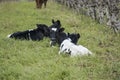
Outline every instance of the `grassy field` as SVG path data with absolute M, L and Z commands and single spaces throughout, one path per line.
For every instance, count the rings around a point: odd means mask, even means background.
M 0 3 L 0 80 L 120 80 L 120 35 L 115 35 L 113 31 L 107 27 L 103 25 L 98 24 L 94 21 L 89 18 L 82 15 L 77 15 L 72 11 L 63 6 L 49 0 L 47 7 L 48 8 L 36 9 L 35 6 L 35 2 L 10 2 Z M 61 22 L 63 28 L 64 27 L 66 32 L 76 32 L 81 34 L 81 38 L 79 39 L 78 44 L 80 44 L 86 47 L 93 52 L 93 56 L 83 56 L 71 58 L 69 56 L 65 55 L 58 55 L 59 48 L 58 46 L 52 47 L 50 47 L 49 42 L 50 41 L 48 38 L 44 38 L 44 40 L 40 41 L 25 41 L 10 39 L 9 40 L 6 36 L 11 33 L 18 31 L 22 31 L 24 30 L 36 28 L 36 24 L 39 23 L 44 23 L 50 26 L 51 24 L 51 20 L 53 19 L 57 20 L 58 18 Z

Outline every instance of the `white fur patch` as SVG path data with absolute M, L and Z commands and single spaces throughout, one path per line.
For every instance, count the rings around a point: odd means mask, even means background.
M 53 31 L 57 31 L 57 28 L 52 28 Z
M 73 56 L 84 55 L 92 54 L 92 52 L 87 49 L 88 48 L 81 46 L 83 45 L 76 45 L 71 42 L 70 39 L 65 39 L 60 46 L 60 49 L 59 54 L 62 53 L 70 53 L 72 57 Z
M 28 35 L 30 40 L 33 40 L 31 38 L 30 31 L 33 31 L 33 29 L 29 29 L 29 31 Z
M 9 38 L 10 38 L 11 34 L 10 34 L 6 37 Z

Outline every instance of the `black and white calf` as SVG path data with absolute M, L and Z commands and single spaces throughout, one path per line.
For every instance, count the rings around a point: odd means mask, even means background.
M 38 28 L 24 31 L 20 31 L 13 33 L 9 35 L 8 34 L 8 38 L 11 38 L 25 40 L 29 40 L 38 41 L 43 39 L 45 35 L 47 38 L 49 35 L 49 29 L 47 25 L 43 24 L 37 24 L 36 23 L 37 27 Z
M 53 20 L 52 19 L 52 24 L 49 28 L 50 32 L 50 35 L 49 36 L 51 41 L 50 44 L 51 46 L 55 44 L 56 40 L 56 34 L 59 29 L 60 29 L 61 25 L 61 24 L 60 20 L 55 21 Z
M 64 31 L 63 33 L 64 29 L 65 28 L 61 28 L 61 24 L 60 20 L 54 21 L 53 19 L 52 22 L 53 24 L 49 27 L 50 33 L 50 38 L 51 40 L 50 45 L 52 46 L 56 44 L 57 43 L 60 45 L 61 44 L 63 40 L 67 39 L 69 36 L 72 40 L 72 42 L 76 44 L 78 40 L 80 37 L 80 35 L 78 34 L 66 34 Z
M 73 57 L 76 56 L 89 55 L 90 54 L 91 56 L 92 52 L 85 47 L 81 45 L 77 45 L 73 43 L 72 43 L 70 38 L 69 38 L 67 39 L 66 39 L 61 43 L 60 48 L 59 54 L 63 53 L 64 54 L 70 54 L 72 58 Z

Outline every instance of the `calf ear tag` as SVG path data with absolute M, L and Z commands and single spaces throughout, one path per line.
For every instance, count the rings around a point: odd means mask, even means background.
M 56 31 L 58 29 L 56 28 L 52 28 L 53 31 Z

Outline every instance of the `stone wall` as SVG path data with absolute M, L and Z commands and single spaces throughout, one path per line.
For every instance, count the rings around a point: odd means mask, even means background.
M 120 31 L 120 20 L 119 22 L 120 14 L 119 12 L 120 8 L 120 0 L 54 0 L 57 2 L 63 5 L 65 5 L 70 8 L 75 10 L 77 13 L 81 13 L 82 14 L 87 15 L 94 19 L 99 23 L 101 24 L 105 24 L 111 27 L 116 33 L 119 29 Z

